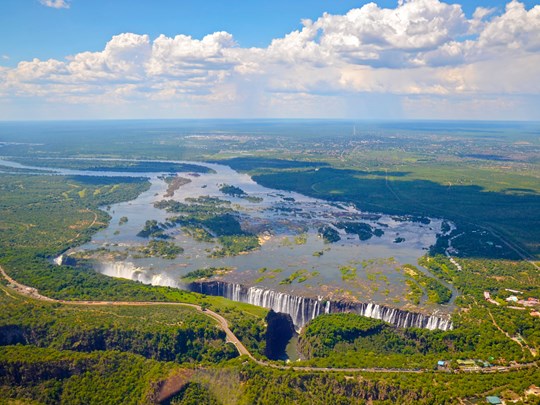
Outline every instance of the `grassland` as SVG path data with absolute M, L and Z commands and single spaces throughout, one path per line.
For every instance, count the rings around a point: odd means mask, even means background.
M 419 264 L 460 291 L 452 331 L 401 330 L 364 319 L 341 319 L 352 314 L 324 316 L 307 326 L 303 346 L 309 359 L 304 363 L 332 368 L 339 366 L 433 367 L 437 360 L 449 360 L 452 368 L 458 359 L 476 358 L 499 364 L 530 361 L 540 349 L 540 331 L 531 310 L 516 310 L 506 301 L 512 288 L 522 291 L 523 298 L 540 296 L 538 270 L 505 244 L 509 243 L 523 253 L 540 256 L 538 216 L 540 185 L 538 128 L 516 124 L 519 129 L 476 126 L 471 130 L 425 122 L 411 131 L 398 124 L 368 126 L 356 137 L 342 135 L 351 131 L 351 123 L 314 123 L 260 122 L 248 127 L 232 122 L 209 122 L 204 129 L 192 122 L 141 123 L 128 129 L 122 122 L 92 124 L 89 128 L 71 123 L 44 124 L 0 124 L 1 139 L 33 143 L 3 146 L 2 153 L 28 159 L 77 156 L 89 158 L 87 163 L 107 168 L 106 163 L 92 163 L 92 157 L 166 159 L 224 159 L 237 169 L 252 173 L 261 184 L 336 201 L 348 201 L 367 211 L 442 217 L 456 222 L 459 230 L 451 244 L 459 250 L 460 270 L 444 256 L 432 256 L 445 250 L 447 237 Z M 501 374 L 391 373 L 315 372 L 267 369 L 242 358 L 229 360 L 228 349 L 212 322 L 196 313 L 172 308 L 86 308 L 34 302 L 3 288 L 0 292 L 2 340 L 10 337 L 27 345 L 0 347 L 0 396 L 10 402 L 57 404 L 155 403 L 161 382 L 173 373 L 186 375 L 187 385 L 170 403 L 237 403 L 390 404 L 447 404 L 477 402 L 492 394 L 521 403 L 537 403 L 537 397 L 525 398 L 525 390 L 540 380 L 538 367 Z M 234 332 L 256 357 L 264 354 L 265 326 L 263 309 L 165 287 L 153 287 L 126 280 L 111 279 L 87 269 L 51 265 L 50 258 L 89 239 L 93 233 L 107 224 L 108 214 L 98 208 L 133 198 L 149 186 L 144 180 L 34 176 L 17 169 L 17 175 L 0 174 L 0 263 L 14 278 L 55 298 L 137 301 L 172 301 L 197 303 L 223 314 L 229 321 Z M 498 305 L 483 300 L 483 291 L 488 291 Z M 276 277 L 277 270 L 260 271 L 262 277 Z M 291 282 L 300 283 L 308 274 L 301 271 Z M 352 277 L 352 267 L 343 269 L 343 277 Z M 184 345 L 173 345 L 179 335 Z

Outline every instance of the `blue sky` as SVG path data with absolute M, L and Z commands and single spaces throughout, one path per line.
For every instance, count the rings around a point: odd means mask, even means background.
M 239 44 L 245 47 L 266 47 L 273 38 L 282 36 L 300 27 L 300 21 L 305 18 L 316 19 L 324 13 L 343 14 L 353 8 L 361 6 L 371 1 L 331 0 L 276 0 L 270 1 L 228 0 L 69 0 L 69 9 L 63 8 L 57 9 L 44 6 L 37 0 L 0 0 L 0 55 L 10 56 L 4 65 L 13 66 L 21 60 L 59 58 L 83 51 L 98 51 L 114 35 L 126 32 L 147 34 L 154 38 L 162 34 L 169 36 L 184 34 L 199 38 L 216 31 L 226 31 L 233 34 Z M 505 1 L 492 0 L 461 1 L 464 12 L 470 16 L 478 6 L 504 9 Z M 396 7 L 397 0 L 375 1 L 380 7 Z M 524 1 L 529 8 L 535 1 Z
M 306 117 L 326 115 L 338 118 L 489 118 L 495 110 L 502 119 L 539 119 L 540 102 L 536 86 L 525 85 L 524 80 L 538 80 L 538 51 L 540 47 L 540 9 L 534 1 L 509 2 L 479 0 L 475 1 L 443 2 L 436 0 L 376 1 L 376 5 L 366 6 L 367 1 L 331 0 L 268 1 L 118 0 L 0 0 L 0 108 L 0 119 L 43 118 L 126 118 L 137 116 L 170 118 L 223 116 L 240 117 L 296 115 Z M 159 106 L 159 113 L 147 107 L 149 101 Z M 514 73 L 512 61 L 522 62 Z M 157 56 L 158 45 L 168 49 Z M 313 25 L 301 23 L 305 19 L 313 20 Z M 104 107 L 100 97 L 112 104 Z M 404 30 L 399 36 L 390 33 Z M 408 18 L 407 27 L 401 21 Z

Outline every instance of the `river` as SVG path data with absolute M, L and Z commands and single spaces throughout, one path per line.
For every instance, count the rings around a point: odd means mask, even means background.
M 33 167 L 0 159 L 0 166 L 29 170 L 49 175 L 65 175 L 133 177 L 147 177 L 151 183 L 150 188 L 133 200 L 116 204 L 106 208 L 112 218 L 108 227 L 96 233 L 90 242 L 71 250 L 67 254 L 78 254 L 103 248 L 125 257 L 121 260 L 111 260 L 111 254 L 94 254 L 95 269 L 109 276 L 135 279 L 150 284 L 187 288 L 181 277 L 193 270 L 209 267 L 222 267 L 231 269 L 220 280 L 302 296 L 336 300 L 343 299 L 373 303 L 420 312 L 451 313 L 453 305 L 427 304 L 424 299 L 417 307 L 405 299 L 407 275 L 400 269 L 403 264 L 414 264 L 436 240 L 437 234 L 441 232 L 442 219 L 430 218 L 421 222 L 402 217 L 362 212 L 349 204 L 338 204 L 312 198 L 297 193 L 265 188 L 253 181 L 249 175 L 240 173 L 225 165 L 203 162 L 169 161 L 173 163 L 195 164 L 212 169 L 211 173 L 177 173 L 191 181 L 178 189 L 172 199 L 182 202 L 189 197 L 211 196 L 230 201 L 237 212 L 243 227 L 260 234 L 261 247 L 249 253 L 232 257 L 210 258 L 209 251 L 216 248 L 217 243 L 198 242 L 178 228 L 168 230 L 172 241 L 184 249 L 184 253 L 172 260 L 157 258 L 139 258 L 133 253 L 137 248 L 147 244 L 149 240 L 136 236 L 147 220 L 165 221 L 170 214 L 154 207 L 154 203 L 163 199 L 168 186 L 162 177 L 168 173 L 135 173 L 131 172 L 78 170 L 49 167 Z M 318 233 L 320 226 L 333 226 L 337 221 L 365 223 L 385 233 L 362 241 L 356 235 L 346 234 L 343 229 L 337 229 L 342 239 L 336 243 L 325 243 Z M 225 195 L 220 190 L 221 184 L 229 184 L 240 188 L 257 201 Z M 299 271 L 303 275 L 287 285 L 284 280 Z M 127 223 L 119 220 L 123 217 L 127 217 Z

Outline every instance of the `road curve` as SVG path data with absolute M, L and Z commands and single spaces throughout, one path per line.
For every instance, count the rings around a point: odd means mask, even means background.
M 281 365 L 256 359 L 235 335 L 230 329 L 227 320 L 219 314 L 195 304 L 172 302 L 153 302 L 138 301 L 134 302 L 126 301 L 71 301 L 54 299 L 40 294 L 37 289 L 24 285 L 11 278 L 0 265 L 0 273 L 9 283 L 11 288 L 21 294 L 39 300 L 70 305 L 103 306 L 154 306 L 161 305 L 191 307 L 216 320 L 227 336 L 227 341 L 233 343 L 240 355 L 245 355 L 254 362 L 262 366 L 276 369 L 315 372 L 362 372 L 385 373 L 417 373 L 432 372 L 435 370 L 419 369 L 367 368 L 337 368 L 285 365 Z M 520 369 L 534 367 L 538 367 L 538 361 L 529 363 L 515 364 L 510 366 L 502 367 L 488 367 L 480 369 L 462 370 L 460 372 L 479 373 L 486 373 L 507 372 Z M 452 372 L 450 371 L 439 371 L 442 372 Z
M 24 285 L 11 278 L 0 265 L 0 273 L 11 285 L 19 293 L 39 300 L 59 303 L 67 305 L 105 306 L 149 306 L 160 305 L 179 306 L 195 308 L 198 311 L 212 318 L 218 322 L 222 330 L 226 333 L 227 341 L 233 343 L 237 349 L 240 355 L 246 355 L 252 359 L 255 360 L 251 354 L 230 329 L 227 321 L 224 317 L 213 311 L 204 309 L 200 306 L 195 304 L 171 302 L 150 302 L 110 301 L 71 301 L 54 299 L 40 294 L 37 289 Z

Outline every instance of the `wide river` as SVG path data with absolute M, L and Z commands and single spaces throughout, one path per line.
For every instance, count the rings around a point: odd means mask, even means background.
M 156 258 L 137 258 L 136 250 L 148 243 L 148 239 L 136 236 L 148 220 L 164 221 L 172 215 L 154 207 L 154 203 L 165 199 L 167 184 L 163 179 L 164 173 L 109 172 L 28 166 L 0 159 L 1 166 L 42 172 L 46 170 L 57 175 L 148 177 L 151 187 L 134 200 L 104 207 L 112 218 L 107 228 L 95 234 L 91 242 L 72 250 L 68 254 L 92 253 L 96 270 L 110 276 L 134 279 L 147 283 L 183 288 L 182 276 L 193 270 L 210 267 L 224 267 L 230 270 L 220 279 L 299 295 L 324 297 L 330 299 L 347 298 L 405 308 L 432 311 L 450 312 L 453 305 L 439 306 L 422 302 L 417 308 L 405 298 L 408 288 L 405 283 L 407 276 L 402 269 L 403 264 L 414 264 L 436 240 L 444 220 L 432 218 L 419 222 L 409 218 L 362 212 L 351 205 L 331 203 L 296 193 L 266 188 L 254 182 L 249 175 L 240 173 L 224 165 L 202 162 L 175 162 L 201 165 L 212 169 L 212 173 L 177 173 L 191 181 L 178 189 L 170 199 L 183 202 L 189 197 L 211 196 L 230 201 L 232 206 L 238 213 L 242 227 L 258 233 L 262 247 L 249 253 L 232 257 L 210 258 L 208 252 L 217 247 L 217 243 L 197 242 L 178 227 L 167 230 L 173 242 L 184 249 L 184 253 L 171 260 Z M 381 236 L 374 236 L 362 242 L 357 235 L 347 234 L 339 228 L 341 240 L 336 243 L 325 243 L 318 233 L 320 226 L 330 226 L 338 222 L 365 223 L 384 232 Z M 225 195 L 219 190 L 223 183 L 239 187 L 251 197 L 257 197 L 257 201 Z M 293 273 L 301 275 L 289 284 L 282 282 Z M 119 221 L 126 216 L 127 222 Z

